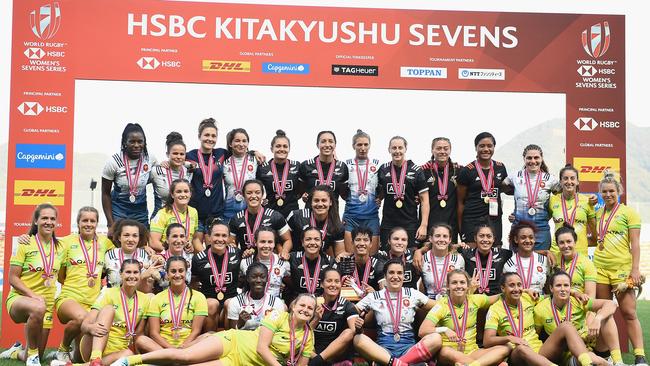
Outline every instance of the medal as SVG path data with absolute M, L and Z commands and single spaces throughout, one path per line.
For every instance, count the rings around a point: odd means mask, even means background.
M 528 213 L 530 216 L 534 216 L 537 212 L 535 207 L 539 191 L 542 184 L 542 171 L 538 172 L 537 175 L 535 185 L 533 190 L 531 183 L 530 176 L 527 170 L 524 170 L 524 174 L 525 182 L 527 193 L 527 204 L 529 208 Z
M 449 163 L 445 164 L 443 172 L 443 178 L 441 179 L 438 173 L 439 168 L 436 160 L 432 166 L 432 176 L 434 172 L 436 177 L 437 177 L 439 194 L 437 196 L 438 201 L 439 199 L 441 209 L 446 207 L 446 199 L 448 199 L 448 193 L 447 195 L 449 180 Z
M 172 170 L 171 168 L 167 168 L 166 171 L 166 175 L 169 189 L 171 190 L 171 186 L 174 179 L 173 178 Z M 185 171 L 183 166 L 181 166 L 179 170 L 179 175 L 178 179 L 183 179 L 184 177 Z
M 81 250 L 84 257 L 85 264 L 87 271 L 86 276 L 88 280 L 88 287 L 92 289 L 95 285 L 95 279 L 97 278 L 96 269 L 98 258 L 98 244 L 96 235 L 93 237 L 92 242 L 93 259 L 91 260 L 87 249 L 84 240 L 79 235 L 78 239 Z
M 244 306 L 243 310 L 256 317 L 261 313 L 264 307 L 266 300 L 267 293 L 265 291 L 265 294 L 262 299 L 258 301 L 259 307 L 256 308 L 255 303 L 255 302 L 250 295 L 250 292 L 246 292 L 246 298 L 248 299 L 248 303 Z
M 183 225 L 185 230 L 185 237 L 189 239 L 190 237 L 190 233 L 189 231 L 191 227 L 191 220 L 190 216 L 189 207 L 186 208 L 185 217 L 185 222 L 182 221 L 178 210 L 175 205 L 176 204 L 172 204 L 172 210 L 174 214 L 177 223 Z
M 479 287 L 478 289 L 480 293 L 489 293 L 489 280 L 493 259 L 493 253 L 491 249 L 489 252 L 485 269 L 483 269 L 478 249 L 477 248 L 475 254 L 476 268 L 479 278 Z
M 365 203 L 367 200 L 367 188 L 366 190 L 368 180 L 369 170 L 369 165 L 370 159 L 366 159 L 365 170 L 363 176 L 362 176 L 359 165 L 359 161 L 355 157 L 355 162 L 356 172 L 358 183 L 358 197 L 360 202 Z
M 44 286 L 50 288 L 53 284 L 53 271 L 55 255 L 55 246 L 53 238 L 50 239 L 50 252 L 49 256 L 50 257 L 46 256 L 45 249 L 39 238 L 38 234 L 34 235 L 37 246 L 42 263 L 43 269 L 43 273 L 41 276 L 44 280 Z
M 197 153 L 199 166 L 202 173 L 203 179 L 203 188 L 205 189 L 205 193 L 206 197 L 210 197 L 211 193 L 210 191 L 213 186 L 212 182 L 214 165 L 214 156 L 210 152 L 207 166 L 206 164 L 202 152 L 198 151 L 198 155 Z
M 620 203 L 617 202 L 615 206 L 612 209 L 609 216 L 605 222 L 605 216 L 606 210 L 604 206 L 603 211 L 600 219 L 598 225 L 598 239 L 599 249 L 602 250 L 604 249 L 604 245 L 605 237 L 607 234 L 609 226 L 619 207 Z
M 135 203 L 136 199 L 136 196 L 138 192 L 138 182 L 143 165 L 143 161 L 142 156 L 138 158 L 138 162 L 136 168 L 135 176 L 131 176 L 131 170 L 128 157 L 124 153 L 122 157 L 125 168 L 125 172 L 129 188 L 130 195 L 128 200 L 132 203 Z
M 450 255 L 445 256 L 442 266 L 440 276 L 438 276 L 437 263 L 435 255 L 433 254 L 433 250 L 429 251 L 430 258 L 430 262 L 433 276 L 432 293 L 436 294 L 440 294 L 444 285 L 446 278 L 446 274 L 448 270 L 449 265 Z
M 134 338 L 136 335 L 136 330 L 138 311 L 138 301 L 137 290 L 133 297 L 133 308 L 132 312 L 129 312 L 128 305 L 128 299 L 126 294 L 122 288 L 120 291 L 121 299 L 121 303 L 123 312 L 126 331 L 125 334 L 125 338 L 129 339 L 129 342 L 133 342 Z
M 249 223 L 249 211 L 246 207 L 244 214 L 244 218 L 245 228 L 248 239 L 249 242 L 245 243 L 247 248 L 252 248 L 256 246 L 255 238 L 255 234 L 259 228 L 262 221 L 263 216 L 264 212 L 264 207 L 259 207 L 256 216 L 254 224 L 252 228 Z
M 120 248 L 118 252 L 118 257 L 120 261 L 120 266 L 124 261 L 124 253 L 122 249 Z M 138 249 L 136 248 L 134 252 L 132 254 L 132 259 L 137 260 L 142 263 L 143 262 L 138 259 Z
M 327 218 L 321 230 L 321 238 L 324 243 L 327 235 L 327 231 L 328 223 Z M 312 214 L 310 214 L 310 225 L 317 228 L 317 224 L 315 218 L 316 217 Z
M 560 314 L 553 298 L 551 300 L 551 307 L 553 315 L 554 320 L 557 326 L 559 326 L 562 322 L 566 322 L 571 321 L 572 315 L 572 307 L 571 298 L 569 297 L 566 307 L 566 314 L 563 320 L 560 318 Z
M 362 281 L 361 278 L 360 280 L 358 269 L 356 264 L 354 265 L 353 274 L 354 280 L 360 289 L 365 291 L 366 286 L 368 285 L 368 281 L 371 270 L 371 261 L 370 259 L 366 261 L 363 277 Z
M 226 276 L 227 267 L 229 259 L 229 253 L 227 247 L 224 254 L 223 254 L 221 270 L 220 272 L 218 271 L 215 257 L 216 253 L 212 253 L 210 249 L 207 254 L 207 255 L 215 285 L 215 292 L 217 292 L 216 298 L 221 302 L 224 298 L 224 294 L 223 292 Z
M 391 161 L 390 167 L 391 165 L 391 179 L 394 192 L 394 199 L 396 200 L 395 205 L 398 208 L 402 208 L 405 194 L 404 189 L 405 191 L 405 180 L 407 169 L 408 162 L 403 162 L 401 168 L 398 182 L 397 178 L 397 174 L 394 165 Z
M 467 298 L 465 298 L 463 305 L 464 309 L 462 315 L 462 323 L 459 323 L 459 318 L 456 312 L 454 304 L 452 302 L 451 298 L 448 298 L 447 304 L 450 310 L 451 316 L 454 326 L 454 330 L 458 338 L 457 346 L 459 351 L 462 352 L 464 351 L 465 343 L 466 342 L 465 335 L 467 329 L 468 307 L 469 309 Z
M 507 304 L 505 299 L 503 299 L 502 304 L 504 308 L 510 325 L 512 330 L 512 335 L 518 338 L 522 338 L 524 329 L 523 323 L 524 319 L 523 308 L 520 300 L 518 302 L 517 306 L 518 310 L 518 321 L 519 327 L 516 326 L 513 317 L 512 313 L 508 304 Z
M 310 276 L 310 273 L 307 261 L 305 256 L 302 257 L 303 275 L 305 279 L 305 283 L 306 291 L 311 294 L 315 293 L 319 281 L 319 277 L 321 270 L 321 256 L 319 255 L 316 263 L 314 271 L 313 276 Z
M 394 308 L 393 306 L 388 289 L 384 289 L 384 295 L 386 303 L 386 306 L 393 324 L 393 328 L 394 338 L 395 342 L 399 342 L 400 338 L 400 331 L 399 329 L 402 310 L 402 289 L 399 290 L 396 297 L 396 305 Z
M 178 340 L 180 336 L 180 331 L 183 327 L 182 326 L 182 320 L 183 310 L 185 306 L 187 293 L 188 293 L 188 289 L 186 286 L 180 296 L 180 301 L 177 305 L 174 299 L 174 295 L 171 289 L 172 288 L 168 288 L 168 297 L 170 309 L 170 313 L 172 325 L 172 333 L 175 340 Z
M 516 253 L 515 257 L 517 272 L 522 279 L 524 289 L 529 289 L 532 283 L 533 267 L 534 269 L 535 263 L 534 254 L 530 256 L 530 260 L 528 269 L 528 273 L 525 275 L 524 273 L 523 264 L 520 256 Z
M 309 331 L 308 324 L 304 324 L 303 329 L 303 334 L 302 341 L 297 353 L 296 351 L 296 329 L 293 318 L 291 318 L 289 336 L 289 341 L 290 345 L 289 350 L 289 360 L 287 361 L 288 365 L 294 366 L 298 364 L 299 359 L 301 358 L 309 336 Z
M 237 202 L 239 202 L 243 201 L 243 197 L 241 193 L 239 192 L 237 192 L 234 197 Z
M 560 194 L 562 210 L 564 222 L 565 222 L 570 225 L 573 226 L 575 221 L 577 210 L 579 202 L 579 194 L 575 194 L 574 197 L 574 205 L 570 216 L 568 213 L 566 201 L 563 194 Z
M 336 160 L 333 160 L 330 164 L 328 172 L 327 177 L 325 178 L 323 173 L 322 164 L 318 156 L 314 158 L 314 159 L 319 181 L 321 185 L 324 185 L 331 186 L 331 183 L 333 176 L 335 170 Z
M 489 170 L 487 178 L 482 168 L 477 159 L 475 162 L 476 168 L 477 173 L 481 183 L 482 190 L 482 194 L 484 197 L 484 202 L 489 205 L 489 200 L 490 196 L 493 192 L 494 186 L 494 163 L 491 159 L 490 163 Z
M 277 200 L 276 203 L 279 207 L 283 206 L 284 202 L 283 198 L 285 197 L 284 191 L 286 187 L 286 183 L 288 178 L 289 170 L 291 164 L 290 160 L 287 159 L 284 164 L 281 181 L 279 178 L 277 168 L 275 161 L 270 162 L 271 172 L 272 172 L 273 184 L 276 192 L 275 196 Z
M 575 253 L 570 265 L 568 272 L 567 270 L 566 270 L 564 257 L 562 256 L 560 260 L 561 262 L 561 266 L 562 270 L 567 272 L 568 273 L 571 280 L 572 280 L 573 274 L 577 265 L 577 264 L 579 253 Z

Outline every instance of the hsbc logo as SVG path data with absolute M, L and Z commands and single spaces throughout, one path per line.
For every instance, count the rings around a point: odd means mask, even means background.
M 39 60 L 44 57 L 46 53 L 40 48 L 36 47 L 28 47 L 24 52 L 24 54 L 28 59 L 33 60 Z
M 19 110 L 21 114 L 28 116 L 36 116 L 43 112 L 44 110 L 40 103 L 36 102 L 23 102 L 18 106 L 18 110 Z
M 599 122 L 592 118 L 588 117 L 579 117 L 574 123 L 574 127 L 581 131 L 592 131 L 598 127 L 602 128 L 611 129 L 617 129 L 621 127 L 621 123 L 618 121 L 601 121 Z
M 597 69 L 593 66 L 588 66 L 580 66 L 577 70 L 578 74 L 582 76 L 583 77 L 590 77 L 594 76 L 597 72 Z
M 37 9 L 30 12 L 29 16 L 31 29 L 34 35 L 40 39 L 45 40 L 53 38 L 59 29 L 61 21 L 61 10 L 59 2 L 55 2 L 43 5 Z
M 597 121 L 592 118 L 586 117 L 582 117 L 577 119 L 574 123 L 574 125 L 578 130 L 583 131 L 593 131 L 596 127 L 597 129 L 598 125 Z
M 601 23 L 597 23 L 582 31 L 581 40 L 582 44 L 585 51 L 588 55 L 594 58 L 598 58 L 604 55 L 607 51 L 609 47 L 611 34 L 608 22 L 606 21 Z
M 136 63 L 141 69 L 148 70 L 153 70 L 159 67 L 160 66 L 160 62 L 154 57 L 141 57 Z

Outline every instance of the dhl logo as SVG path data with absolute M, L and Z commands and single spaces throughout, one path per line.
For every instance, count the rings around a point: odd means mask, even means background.
M 580 181 L 593 182 L 598 182 L 602 179 L 604 171 L 608 170 L 618 172 L 620 172 L 620 160 L 617 158 L 587 158 L 575 157 L 573 160 L 573 165 L 580 173 L 579 177 Z
M 61 181 L 42 181 L 16 180 L 14 183 L 14 205 L 37 205 L 43 203 L 50 203 L 56 206 L 64 204 L 65 182 Z
M 250 72 L 251 68 L 251 62 L 243 61 L 234 61 L 212 60 L 202 60 L 202 70 L 210 72 Z

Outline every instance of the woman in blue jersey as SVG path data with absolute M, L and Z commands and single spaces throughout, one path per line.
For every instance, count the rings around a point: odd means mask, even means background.
M 149 213 L 148 215 L 146 189 L 152 168 L 156 161 L 148 153 L 145 133 L 140 125 L 136 123 L 128 123 L 124 129 L 122 134 L 120 152 L 111 156 L 105 164 L 102 174 L 102 205 L 109 229 L 109 237 L 113 233 L 111 228 L 115 221 L 124 218 L 134 219 L 148 227 Z
M 369 154 L 371 140 L 369 135 L 365 132 L 357 129 L 357 133 L 352 137 L 352 146 L 355 151 L 355 158 L 346 160 L 346 164 L 348 168 L 348 184 L 349 194 L 347 194 L 345 209 L 343 217 L 343 221 L 345 226 L 345 235 L 344 240 L 346 252 L 352 252 L 354 248 L 353 243 L 352 232 L 355 228 L 364 227 L 371 229 L 372 233 L 372 238 L 370 250 L 371 255 L 377 252 L 379 245 L 379 239 L 380 227 L 378 212 L 379 208 L 375 199 L 376 188 L 378 180 L 377 175 L 380 165 L 379 160 L 375 159 L 370 159 Z

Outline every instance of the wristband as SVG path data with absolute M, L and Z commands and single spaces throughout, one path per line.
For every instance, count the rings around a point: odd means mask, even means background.
M 435 329 L 435 333 L 442 334 L 449 330 L 449 328 L 447 327 L 436 327 Z

